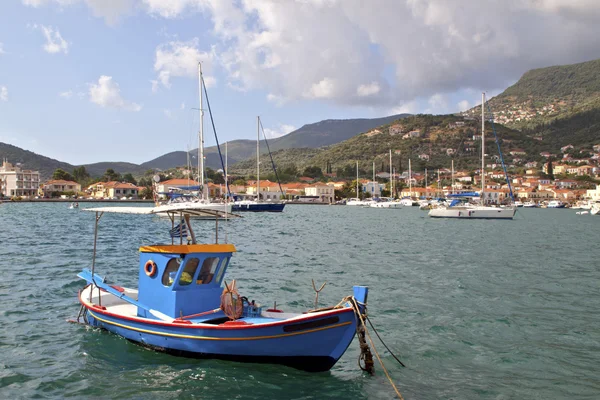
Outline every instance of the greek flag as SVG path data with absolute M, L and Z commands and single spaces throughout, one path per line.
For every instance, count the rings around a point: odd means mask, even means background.
M 170 231 L 170 235 L 172 238 L 187 237 L 188 235 L 187 227 L 184 220 L 181 220 L 181 222 L 173 228 Z

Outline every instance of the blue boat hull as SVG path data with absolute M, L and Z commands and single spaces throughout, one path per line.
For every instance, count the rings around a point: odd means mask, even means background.
M 284 320 L 273 323 L 226 326 L 228 325 L 188 324 L 171 323 L 136 317 L 126 317 L 111 313 L 96 307 L 90 307 L 84 304 L 87 309 L 87 321 L 90 325 L 105 329 L 131 341 L 156 350 L 179 356 L 202 358 L 213 358 L 249 362 L 282 364 L 299 369 L 314 372 L 329 370 L 341 357 L 351 342 L 356 332 L 356 321 L 354 311 L 350 308 L 337 309 L 308 316 L 299 320 Z
M 256 204 L 244 204 L 238 205 L 236 204 L 232 205 L 232 211 L 235 212 L 282 212 L 285 206 L 285 203 L 260 203 Z

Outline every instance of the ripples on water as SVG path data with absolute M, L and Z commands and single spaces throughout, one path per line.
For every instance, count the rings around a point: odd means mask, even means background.
M 226 237 L 239 248 L 227 276 L 239 280 L 241 293 L 269 305 L 273 300 L 285 310 L 302 311 L 314 304 L 311 278 L 318 284 L 329 282 L 320 296 L 320 305 L 334 304 L 350 292 L 353 284 L 369 285 L 370 317 L 389 346 L 403 359 L 408 368 L 400 368 L 382 346 L 378 348 L 406 399 L 600 398 L 600 316 L 598 228 L 600 217 L 575 215 L 573 210 L 521 210 L 514 221 L 463 221 L 430 219 L 416 208 L 396 210 L 291 205 L 281 214 L 244 214 L 244 218 L 221 225 L 220 239 Z M 280 366 L 178 358 L 147 350 L 106 332 L 65 323 L 78 314 L 77 292 L 84 284 L 75 274 L 91 264 L 93 237 L 93 214 L 68 209 L 65 203 L 46 204 L 3 204 L 0 208 L 0 395 L 4 398 L 27 397 L 187 398 L 294 399 L 388 399 L 394 396 L 378 364 L 376 377 L 365 376 L 357 367 L 358 347 L 355 341 L 330 373 L 311 374 Z M 137 286 L 138 246 L 164 240 L 171 222 L 146 217 L 108 214 L 101 219 L 97 270 L 123 286 Z M 213 240 L 212 223 L 197 222 L 203 240 Z

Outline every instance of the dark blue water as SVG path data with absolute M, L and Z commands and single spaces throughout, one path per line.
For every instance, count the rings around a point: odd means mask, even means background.
M 221 225 L 221 235 L 239 248 L 226 278 L 238 280 L 241 294 L 270 305 L 274 300 L 286 311 L 304 311 L 315 302 L 311 282 L 328 282 L 320 297 L 320 305 L 332 305 L 351 292 L 354 283 L 370 286 L 369 314 L 387 344 L 408 366 L 402 369 L 382 346 L 378 347 L 399 389 L 406 399 L 600 399 L 600 250 L 598 245 L 600 217 L 575 215 L 573 210 L 521 210 L 514 221 L 430 219 L 415 207 L 397 210 L 289 205 L 283 214 L 244 214 L 244 218 Z M 100 397 L 105 398 L 390 399 L 394 394 L 378 364 L 376 376 L 364 375 L 357 366 L 358 347 L 355 341 L 331 372 L 312 374 L 280 366 L 178 358 L 144 349 L 106 332 L 64 322 L 78 314 L 77 292 L 84 284 L 75 275 L 91 263 L 93 239 L 93 214 L 55 204 L 0 204 L 0 398 Z M 165 240 L 170 223 L 150 216 L 106 215 L 101 219 L 97 269 L 120 285 L 136 287 L 139 245 Z M 213 223 L 195 224 L 204 240 L 213 240 Z

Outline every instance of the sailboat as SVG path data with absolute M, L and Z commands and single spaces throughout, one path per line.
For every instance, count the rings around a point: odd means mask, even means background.
M 182 206 L 189 208 L 198 208 L 222 212 L 229 215 L 232 211 L 232 204 L 224 203 L 212 203 L 208 196 L 208 189 L 205 183 L 204 152 L 204 142 L 203 119 L 204 115 L 203 102 L 203 79 L 201 63 L 199 61 L 198 66 L 199 94 L 200 102 L 199 113 L 200 111 L 200 122 L 198 139 L 198 178 L 199 186 L 191 186 L 179 188 L 184 191 L 198 191 L 198 196 L 194 197 L 186 196 L 169 196 L 168 203 L 161 205 L 168 208 L 169 206 L 179 208 Z M 158 184 L 158 179 L 155 179 L 155 183 Z
M 282 212 L 285 206 L 285 203 L 276 200 L 272 201 L 269 200 L 265 201 L 260 199 L 260 125 L 260 117 L 257 117 L 257 172 L 256 195 L 256 199 L 246 200 L 235 200 L 232 207 L 233 211 L 265 212 Z
M 448 198 L 452 200 L 450 204 L 446 206 L 442 206 L 429 210 L 428 216 L 436 218 L 452 218 L 475 219 L 513 219 L 516 212 L 516 207 L 502 207 L 486 205 L 484 200 L 485 186 L 485 93 L 482 93 L 482 130 L 481 134 L 482 146 L 481 185 L 481 193 L 462 193 L 449 195 Z M 480 198 L 480 205 L 466 204 L 460 200 L 469 200 L 475 198 Z
M 357 160 L 356 165 L 356 196 L 358 197 L 349 199 L 346 203 L 346 205 L 353 206 L 363 206 L 366 204 L 360 199 L 359 190 L 359 164 Z
M 404 206 L 412 206 L 415 204 L 412 199 L 412 174 L 411 161 L 409 158 L 409 190 L 410 196 L 403 197 L 400 201 L 400 204 Z

